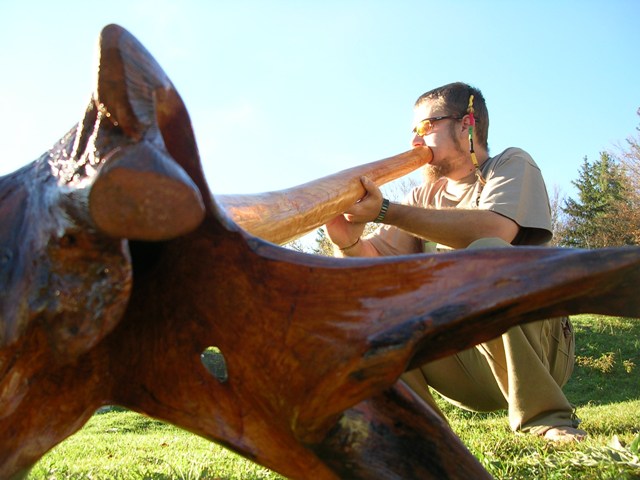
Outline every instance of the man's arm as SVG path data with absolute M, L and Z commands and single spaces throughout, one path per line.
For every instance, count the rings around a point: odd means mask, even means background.
M 338 257 L 361 256 L 373 257 L 374 256 L 380 256 L 379 252 L 367 241 L 361 238 L 366 222 L 362 223 L 354 222 L 347 220 L 344 215 L 340 215 L 325 224 L 325 231 L 334 245 L 334 254 Z
M 519 229 L 518 225 L 512 220 L 497 213 L 485 210 L 445 209 L 430 209 L 391 203 L 384 219 L 384 223 L 395 226 L 409 233 L 425 239 L 449 246 L 454 249 L 465 248 L 472 242 L 481 238 L 494 237 L 500 238 L 510 243 L 515 239 Z
M 512 220 L 495 212 L 484 210 L 444 209 L 432 209 L 391 203 L 384 218 L 383 223 L 395 226 L 415 236 L 455 248 L 465 248 L 472 242 L 481 238 L 494 237 L 500 238 L 510 243 L 514 240 L 520 227 Z M 367 178 L 363 178 L 362 183 L 368 193 L 346 213 L 344 217 L 347 222 L 353 224 L 363 224 L 376 218 L 380 210 L 382 202 L 382 194 L 377 186 Z M 357 245 L 343 253 L 355 256 L 363 254 L 371 256 L 371 251 L 377 252 L 374 247 L 367 242 L 359 241 L 364 245 Z

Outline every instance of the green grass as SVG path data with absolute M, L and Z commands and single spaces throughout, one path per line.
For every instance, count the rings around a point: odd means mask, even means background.
M 528 435 L 515 435 L 511 433 L 504 413 L 481 414 L 463 411 L 443 402 L 438 402 L 450 421 L 452 428 L 495 478 L 504 479 L 625 479 L 640 478 L 640 453 L 637 443 L 640 443 L 640 320 L 590 315 L 583 315 L 572 318 L 576 332 L 576 367 L 571 379 L 564 389 L 569 399 L 577 408 L 578 417 L 582 419 L 581 427 L 589 433 L 587 440 L 578 444 L 555 445 Z
M 112 411 L 94 415 L 81 430 L 45 455 L 30 473 L 28 479 L 111 479 L 115 480 L 148 479 L 164 480 L 173 479 L 245 479 L 249 480 L 278 479 L 282 477 L 200 437 L 159 421 L 128 411 Z
M 443 402 L 439 403 L 447 415 L 455 432 L 496 479 L 640 479 L 640 320 L 598 316 L 582 315 L 573 319 L 577 337 L 577 365 L 571 380 L 565 388 L 568 397 L 577 407 L 577 413 L 589 435 L 587 441 L 556 446 L 533 436 L 513 434 L 509 429 L 505 413 L 480 414 L 459 410 Z M 282 477 L 206 440 L 155 420 L 127 411 L 95 414 L 84 428 L 48 453 L 32 470 L 29 479 L 230 479 L 282 479 Z

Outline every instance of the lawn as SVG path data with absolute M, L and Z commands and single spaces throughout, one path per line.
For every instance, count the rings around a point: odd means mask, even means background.
M 573 317 L 577 338 L 577 365 L 572 378 L 565 388 L 568 397 L 577 407 L 577 414 L 583 421 L 582 427 L 589 433 L 588 439 L 578 444 L 552 445 L 540 439 L 511 433 L 504 412 L 481 414 L 462 411 L 440 401 L 455 432 L 496 479 L 640 479 L 640 320 L 590 315 Z M 223 448 L 174 427 L 132 412 L 115 410 L 94 415 L 84 428 L 48 453 L 32 470 L 29 479 L 239 479 L 281 479 L 284 478 Z

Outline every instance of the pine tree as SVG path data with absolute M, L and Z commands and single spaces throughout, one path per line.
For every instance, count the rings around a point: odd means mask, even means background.
M 631 233 L 631 227 L 628 213 L 630 206 L 628 199 L 629 187 L 629 182 L 623 170 L 611 155 L 603 151 L 599 160 L 592 163 L 585 157 L 580 171 L 578 180 L 572 182 L 578 190 L 578 201 L 571 198 L 567 199 L 562 210 L 565 215 L 566 223 L 562 232 L 561 244 L 566 246 L 582 248 L 597 248 L 610 246 L 634 244 L 634 237 Z

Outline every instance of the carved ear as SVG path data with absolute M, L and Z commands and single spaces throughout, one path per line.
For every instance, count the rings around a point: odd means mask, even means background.
M 199 158 L 185 107 L 169 79 L 146 49 L 129 33 L 115 24 L 103 29 L 99 43 L 99 58 L 97 82 L 93 98 L 98 111 L 98 119 L 92 138 L 94 149 L 105 156 L 89 195 L 89 209 L 91 217 L 100 230 L 111 236 L 144 240 L 162 240 L 176 237 L 195 229 L 204 217 L 204 205 L 200 191 L 192 179 L 175 160 L 172 153 L 179 152 L 183 164 L 199 166 Z M 187 125 L 170 135 L 171 149 L 162 134 L 175 116 Z

